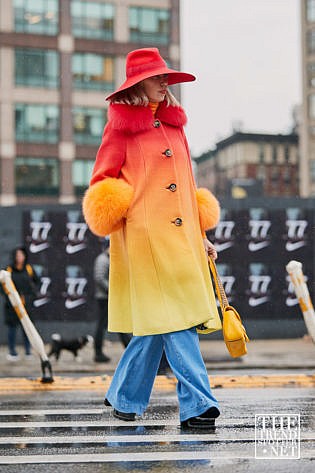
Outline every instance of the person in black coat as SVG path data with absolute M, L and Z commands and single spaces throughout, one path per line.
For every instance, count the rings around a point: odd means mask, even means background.
M 27 262 L 28 256 L 26 249 L 21 246 L 13 250 L 11 264 L 5 269 L 12 274 L 11 275 L 14 284 L 29 315 L 32 307 L 33 302 L 39 282 L 39 278 L 31 265 Z M 8 327 L 8 348 L 9 352 L 6 358 L 10 361 L 14 361 L 18 359 L 18 355 L 16 349 L 16 337 L 18 328 L 21 327 L 23 331 L 25 353 L 26 357 L 31 356 L 31 346 L 18 317 L 7 296 L 5 296 L 4 313 L 5 319 L 5 323 Z
M 103 346 L 104 334 L 107 330 L 108 326 L 108 298 L 109 276 L 109 239 L 103 238 L 105 239 L 101 239 L 102 247 L 102 252 L 95 258 L 93 271 L 95 290 L 95 296 L 98 306 L 98 320 L 94 340 L 94 347 L 95 353 L 94 362 L 109 362 L 110 358 L 103 353 Z M 131 338 L 131 335 L 127 333 L 118 333 L 120 340 L 125 348 L 126 348 Z

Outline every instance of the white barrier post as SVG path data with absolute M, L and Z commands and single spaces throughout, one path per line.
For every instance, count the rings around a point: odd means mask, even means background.
M 308 332 L 312 339 L 315 344 L 315 313 L 313 305 L 311 301 L 309 292 L 305 281 L 305 277 L 302 270 L 302 263 L 292 260 L 285 266 L 287 271 L 293 284 L 295 292 L 299 302 L 300 307 L 302 311 L 304 319 Z
M 4 291 L 7 295 L 16 313 L 33 348 L 37 352 L 41 359 L 41 363 L 43 375 L 42 382 L 53 382 L 51 365 L 45 350 L 43 341 L 29 317 L 14 284 L 12 280 L 11 275 L 8 271 L 2 270 L 0 272 L 0 283 L 2 284 Z

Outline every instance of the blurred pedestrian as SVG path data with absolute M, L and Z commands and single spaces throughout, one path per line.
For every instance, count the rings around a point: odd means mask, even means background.
M 28 254 L 26 248 L 21 245 L 13 250 L 11 259 L 11 263 L 7 266 L 6 271 L 11 273 L 12 280 L 29 316 L 30 316 L 33 305 L 33 301 L 36 296 L 36 294 L 40 281 L 33 267 L 28 262 Z M 16 347 L 17 330 L 21 327 L 23 336 L 25 353 L 26 358 L 31 357 L 31 345 L 19 319 L 7 296 L 5 296 L 4 312 L 5 318 L 5 323 L 8 328 L 8 350 L 7 359 L 10 361 L 15 361 L 19 359 Z
M 94 264 L 94 273 L 95 297 L 98 307 L 98 318 L 94 340 L 94 349 L 95 353 L 94 360 L 96 362 L 110 362 L 110 357 L 103 353 L 103 347 L 104 335 L 108 327 L 108 297 L 109 275 L 109 267 L 110 263 L 109 256 L 109 239 L 104 238 L 102 242 L 102 251 L 96 258 Z M 131 337 L 128 333 L 118 333 L 119 337 L 125 348 L 128 344 Z
M 186 123 L 186 114 L 168 88 L 172 84 L 196 80 L 193 75 L 170 69 L 160 55 L 157 48 L 143 48 L 129 53 L 127 57 L 125 82 L 109 97 L 108 120 L 97 156 L 90 185 L 83 201 L 83 210 L 87 223 L 95 234 L 102 236 L 111 234 L 110 257 L 109 330 L 116 332 L 133 332 L 133 336 L 119 363 L 104 402 L 113 406 L 115 417 L 131 422 L 146 409 L 164 348 L 169 363 L 178 381 L 177 390 L 179 402 L 181 427 L 186 428 L 212 429 L 219 414 L 218 403 L 211 392 L 206 368 L 201 355 L 196 327 L 206 323 L 214 331 L 221 327 L 207 261 L 207 253 L 216 258 L 216 250 L 206 237 L 205 230 L 215 226 L 219 219 L 219 203 L 207 189 L 196 189 L 188 147 L 183 128 Z

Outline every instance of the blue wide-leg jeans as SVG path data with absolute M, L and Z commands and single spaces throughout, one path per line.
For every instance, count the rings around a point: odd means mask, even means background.
M 129 413 L 143 414 L 148 404 L 161 357 L 164 349 L 169 363 L 178 382 L 177 387 L 177 392 L 179 403 L 180 421 L 200 415 L 213 406 L 218 408 L 218 402 L 212 394 L 206 369 L 200 350 L 199 339 L 196 328 L 158 335 L 134 336 L 129 343 L 122 356 L 117 367 L 106 397 L 114 408 L 119 411 Z

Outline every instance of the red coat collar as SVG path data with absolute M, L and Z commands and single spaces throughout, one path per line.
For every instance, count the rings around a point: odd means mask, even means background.
M 114 103 L 109 105 L 108 116 L 108 122 L 113 129 L 134 133 L 152 129 L 154 120 L 152 116 L 152 112 L 150 108 L 146 106 L 137 106 L 122 104 L 116 104 Z M 165 102 L 160 104 L 155 117 L 162 122 L 175 127 L 181 127 L 185 125 L 187 121 L 186 115 L 182 107 L 178 106 L 167 106 Z

